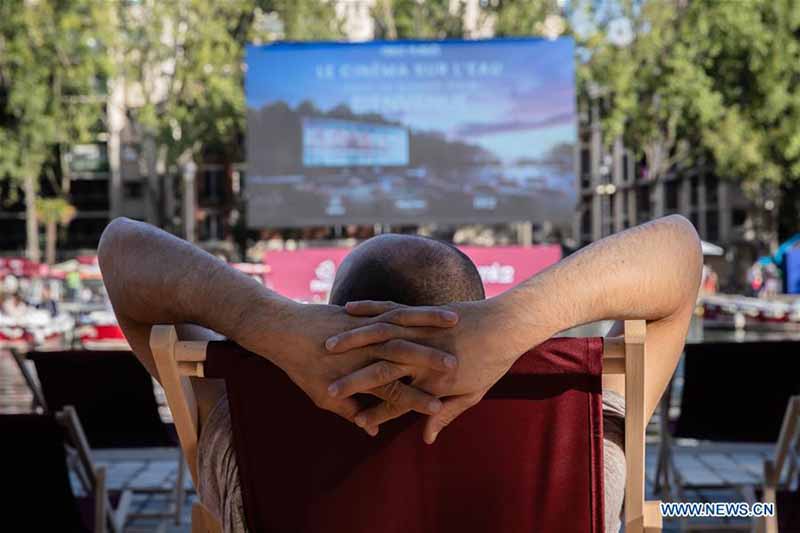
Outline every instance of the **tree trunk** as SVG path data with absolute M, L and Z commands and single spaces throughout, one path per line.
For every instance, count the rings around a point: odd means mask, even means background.
M 41 258 L 40 254 L 38 224 L 36 209 L 36 187 L 35 178 L 31 176 L 26 176 L 24 180 L 24 195 L 26 211 L 26 256 L 32 261 L 39 262 Z
M 60 194 L 67 198 L 69 197 L 71 185 L 71 171 L 66 154 L 68 150 L 67 146 L 63 144 L 59 146 L 59 162 L 61 170 L 61 181 L 60 188 L 61 186 Z
M 55 221 L 48 221 L 46 225 L 46 261 L 49 266 L 55 264 L 56 254 L 56 248 L 57 236 L 56 231 L 57 229 Z
M 394 19 L 393 8 L 390 0 L 383 0 L 381 6 L 383 11 L 386 28 L 386 38 L 389 40 L 395 40 L 398 38 L 396 24 Z

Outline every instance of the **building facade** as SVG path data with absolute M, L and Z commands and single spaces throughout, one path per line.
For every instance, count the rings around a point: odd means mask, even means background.
M 745 195 L 738 184 L 730 180 L 719 179 L 701 161 L 684 171 L 670 173 L 657 180 L 648 179 L 638 163 L 634 153 L 619 140 L 606 147 L 601 136 L 598 107 L 586 107 L 580 111 L 579 142 L 576 156 L 578 200 L 572 236 L 579 247 L 611 234 L 656 218 L 671 214 L 683 215 L 692 222 L 703 240 L 721 246 L 727 253 L 714 264 L 724 282 L 744 279 L 743 272 L 757 257 L 767 251 L 764 241 L 774 240 L 774 222 L 769 212 L 775 208 L 774 202 L 765 198 L 761 207 Z

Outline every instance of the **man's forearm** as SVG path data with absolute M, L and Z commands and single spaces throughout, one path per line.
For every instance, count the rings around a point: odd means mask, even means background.
M 180 239 L 149 225 L 125 219 L 116 219 L 105 229 L 98 248 L 98 257 L 105 284 L 118 319 L 143 326 L 158 324 L 196 324 L 238 340 L 247 316 L 251 328 L 259 317 L 273 319 L 263 321 L 265 327 L 293 305 L 291 301 L 273 293 L 246 275 L 233 269 L 218 259 Z M 150 367 L 146 347 L 134 346 L 146 366 Z
M 702 269 L 702 257 L 700 241 L 693 226 L 682 216 L 669 216 L 597 241 L 499 297 L 498 307 L 513 325 L 506 335 L 517 353 L 522 353 L 545 338 L 572 327 L 602 320 L 644 319 L 648 321 L 645 393 L 645 413 L 652 414 L 675 369 L 683 347 L 696 300 Z M 624 395 L 625 385 L 623 376 L 603 375 L 603 387 Z
M 542 329 L 551 334 L 579 325 L 601 320 L 643 319 L 650 321 L 666 319 L 684 310 L 686 306 L 694 303 L 702 269 L 702 257 L 699 238 L 693 226 L 683 217 L 669 216 L 631 229 L 609 237 L 588 246 L 500 297 L 520 327 L 515 329 L 521 337 L 520 342 L 525 346 L 525 332 L 533 332 L 532 338 L 540 339 Z

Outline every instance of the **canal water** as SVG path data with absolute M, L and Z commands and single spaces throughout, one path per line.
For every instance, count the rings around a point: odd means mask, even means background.
M 8 350 L 0 349 L 0 414 L 8 414 L 30 412 L 31 408 L 32 395 L 20 372 L 12 355 Z M 687 340 L 688 343 L 716 342 L 725 341 L 748 342 L 767 340 L 800 340 L 800 333 L 791 334 L 775 332 L 768 332 L 704 330 L 699 321 L 693 320 Z M 587 336 L 604 335 L 610 327 L 611 322 L 600 322 L 572 329 L 563 334 L 569 336 Z M 162 412 L 162 418 L 169 419 L 169 414 L 163 404 L 162 392 L 158 386 L 157 396 Z M 680 390 L 682 383 L 682 369 L 680 364 L 675 379 L 676 393 Z M 679 394 L 673 394 L 673 400 L 679 399 Z

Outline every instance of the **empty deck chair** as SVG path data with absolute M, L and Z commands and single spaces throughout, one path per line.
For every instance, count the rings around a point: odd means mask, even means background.
M 251 531 L 314 532 L 457 532 L 603 531 L 603 481 L 601 371 L 626 374 L 626 447 L 627 473 L 625 513 L 626 532 L 633 533 L 660 531 L 661 521 L 657 502 L 644 503 L 644 321 L 626 322 L 626 337 L 605 343 L 602 339 L 552 339 L 521 357 L 484 399 L 448 427 L 431 447 L 422 442 L 422 417 L 410 414 L 384 425 L 375 439 L 332 413 L 318 409 L 280 369 L 228 342 L 178 342 L 173 326 L 155 326 L 151 332 L 151 347 L 192 475 L 196 482 L 197 418 L 187 376 L 221 378 L 226 380 L 246 520 Z M 219 526 L 199 503 L 193 510 L 193 531 L 219 531 Z
M 0 469 L 2 481 L 0 496 L 3 510 L 0 517 L 0 525 L 4 531 L 104 532 L 108 530 L 121 533 L 130 499 L 128 492 L 110 492 L 105 489 L 105 467 L 95 467 L 85 459 L 89 458 L 80 441 L 73 438 L 82 434 L 73 411 L 67 409 L 64 413 L 0 415 Z M 70 481 L 68 465 L 68 448 L 77 452 L 81 460 L 78 464 L 77 476 L 87 496 L 76 496 Z
M 126 456 L 132 449 L 145 448 L 174 449 L 179 445 L 172 425 L 164 423 L 160 417 L 151 377 L 141 365 L 132 352 L 116 350 L 104 351 L 74 350 L 76 351 L 61 351 L 31 352 L 25 356 L 34 363 L 40 389 L 37 395 L 46 411 L 55 412 L 69 405 L 74 407 L 91 448 L 108 454 L 108 450 L 125 449 Z M 171 517 L 180 521 L 182 503 L 184 499 L 183 478 L 184 466 L 180 450 L 175 450 L 178 472 L 175 486 L 170 488 L 156 487 L 139 488 L 137 492 L 170 492 L 174 501 L 173 511 L 163 513 L 130 515 L 134 517 L 161 518 Z
M 685 500 L 685 491 L 729 488 L 739 491 L 745 499 L 754 500 L 756 488 L 762 484 L 763 445 L 777 441 L 789 399 L 800 392 L 800 360 L 797 356 L 800 342 L 718 342 L 686 345 L 684 355 L 684 375 L 679 417 L 673 422 L 667 421 L 666 410 L 662 409 L 662 440 L 655 486 L 668 499 L 675 496 L 680 500 Z
M 763 493 L 765 502 L 775 504 L 776 516 L 766 517 L 764 524 L 764 533 L 771 533 L 800 531 L 800 395 L 791 398 L 785 414 L 773 456 L 764 463 L 764 486 Z

